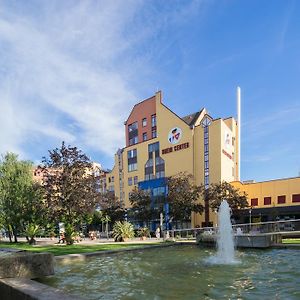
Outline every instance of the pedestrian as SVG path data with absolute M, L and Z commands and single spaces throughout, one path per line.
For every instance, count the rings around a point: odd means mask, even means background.
M 159 239 L 160 237 L 160 227 L 157 227 L 156 232 L 156 238 Z

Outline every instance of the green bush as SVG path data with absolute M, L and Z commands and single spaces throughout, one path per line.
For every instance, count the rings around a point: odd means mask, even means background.
M 113 237 L 116 243 L 117 242 L 122 242 L 126 240 L 134 237 L 134 229 L 132 224 L 128 222 L 124 221 L 123 222 L 119 221 L 118 221 L 114 224 L 113 229 Z

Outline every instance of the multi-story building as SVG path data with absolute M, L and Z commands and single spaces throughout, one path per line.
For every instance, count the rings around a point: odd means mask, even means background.
M 135 105 L 125 123 L 125 148 L 118 150 L 115 156 L 115 166 L 107 176 L 107 186 L 109 190 L 114 191 L 116 196 L 124 203 L 125 207 L 130 207 L 129 195 L 135 186 L 141 189 L 150 190 L 152 198 L 163 196 L 167 193 L 166 182 L 165 178 L 183 172 L 193 175 L 194 183 L 198 185 L 203 184 L 207 186 L 211 183 L 216 183 L 224 180 L 229 182 L 239 180 L 238 141 L 238 128 L 236 120 L 232 117 L 224 118 L 214 118 L 208 114 L 205 108 L 187 116 L 180 117 L 163 103 L 161 92 L 157 92 L 154 96 Z M 192 215 L 192 226 L 203 225 L 204 216 Z M 215 214 L 210 212 L 210 221 L 215 221 Z

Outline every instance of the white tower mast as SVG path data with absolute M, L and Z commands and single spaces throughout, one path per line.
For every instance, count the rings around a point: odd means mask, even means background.
M 241 90 L 239 86 L 237 88 L 237 115 L 238 133 L 238 178 L 237 178 L 240 182 L 241 174 Z

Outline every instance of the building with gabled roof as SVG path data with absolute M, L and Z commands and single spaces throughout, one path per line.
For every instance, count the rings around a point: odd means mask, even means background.
M 110 191 L 114 191 L 125 207 L 130 207 L 129 196 L 135 186 L 150 191 L 154 204 L 156 198 L 166 195 L 167 191 L 166 182 L 166 177 L 183 172 L 193 175 L 196 185 L 220 182 L 224 180 L 229 182 L 239 180 L 238 143 L 238 128 L 236 120 L 232 117 L 226 118 L 214 118 L 208 114 L 205 108 L 187 116 L 180 117 L 162 102 L 162 92 L 157 92 L 155 95 L 136 104 L 124 123 L 125 127 L 126 146 L 115 154 L 115 164 L 112 170 L 107 176 L 107 186 Z M 203 225 L 204 216 L 193 215 L 190 226 Z M 211 211 L 209 220 L 211 224 L 215 221 L 215 215 Z M 153 228 L 157 226 L 158 220 L 153 220 Z

